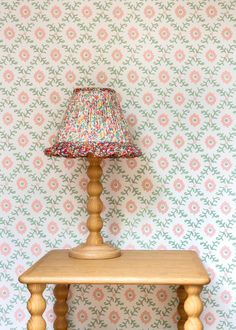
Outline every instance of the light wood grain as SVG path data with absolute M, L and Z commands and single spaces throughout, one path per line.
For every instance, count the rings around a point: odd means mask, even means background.
M 187 321 L 186 321 L 184 326 L 184 330 L 202 330 L 203 326 L 201 321 L 199 317 L 203 309 L 203 305 L 201 300 L 200 298 L 200 294 L 202 290 L 202 286 L 196 286 L 186 285 L 188 286 L 184 286 L 185 290 L 186 291 L 188 296 L 184 304 L 184 309 L 188 317 Z
M 115 259 L 97 260 L 93 260 L 73 259 L 69 257 L 68 250 L 54 250 L 45 255 L 41 260 L 20 276 L 19 280 L 23 283 L 36 283 L 71 284 L 75 283 L 88 284 L 168 284 L 185 285 L 189 284 L 202 285 L 209 283 L 209 277 L 195 251 L 122 251 L 121 257 Z
M 30 291 L 31 295 L 31 296 L 28 302 L 27 307 L 31 315 L 30 319 L 27 324 L 27 329 L 30 330 L 46 330 L 46 323 L 42 316 L 43 313 L 46 307 L 46 303 L 43 297 L 43 292 L 46 286 L 45 284 L 28 284 L 28 290 Z
M 187 297 L 187 294 L 184 288 L 184 286 L 179 286 L 179 288 L 177 290 L 177 295 L 179 299 L 178 310 L 178 311 L 180 318 L 178 322 L 178 330 L 184 330 L 184 325 L 187 319 L 187 315 L 184 309 L 184 303 Z
M 66 317 L 66 315 L 68 311 L 67 299 L 69 287 L 69 285 L 63 284 L 57 284 L 54 289 L 54 295 L 56 299 L 54 306 L 54 312 L 56 316 L 54 323 L 54 329 L 57 330 L 67 330 L 68 324 Z

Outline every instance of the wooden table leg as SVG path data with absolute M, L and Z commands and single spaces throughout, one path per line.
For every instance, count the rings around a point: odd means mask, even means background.
M 43 292 L 46 286 L 45 284 L 28 284 L 27 286 L 31 294 L 31 296 L 27 304 L 27 307 L 31 315 L 31 317 L 27 324 L 27 329 L 30 330 L 46 330 L 46 323 L 42 316 L 43 313 L 46 307 L 46 303 L 43 297 Z
M 178 330 L 184 330 L 184 325 L 186 321 L 188 316 L 187 315 L 184 309 L 184 303 L 187 297 L 187 294 L 184 288 L 184 286 L 179 286 L 179 288 L 177 290 L 177 295 L 179 299 L 178 310 L 178 311 L 180 318 L 177 325 Z
M 69 289 L 69 285 L 65 284 L 57 284 L 54 289 L 54 295 L 56 299 L 54 306 L 54 310 L 56 317 L 55 321 L 54 322 L 54 329 L 59 330 L 67 330 L 68 326 L 68 321 L 67 323 L 66 315 L 68 311 L 68 306 L 66 301 L 67 299 Z
M 184 305 L 184 309 L 188 317 L 187 321 L 186 321 L 184 326 L 184 330 L 203 330 L 203 326 L 201 321 L 199 317 L 203 309 L 203 305 L 201 300 L 200 298 L 200 294 L 202 290 L 202 286 L 192 285 L 186 285 L 184 287 L 187 294 L 188 295 L 186 300 L 185 301 Z

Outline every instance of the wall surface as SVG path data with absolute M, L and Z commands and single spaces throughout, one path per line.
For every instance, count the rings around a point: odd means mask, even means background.
M 235 191 L 235 117 L 236 1 L 119 1 L 5 1 L 1 2 L 1 51 L 0 74 L 1 79 L 0 176 L 1 242 L 0 329 L 25 329 L 28 316 L 25 305 L 28 295 L 26 288 L 17 282 L 17 277 L 36 260 L 52 249 L 74 246 L 86 238 L 86 160 L 47 159 L 42 151 L 52 143 L 74 86 L 110 86 L 117 90 L 133 137 L 144 153 L 144 158 L 132 160 L 105 160 L 104 165 L 104 235 L 106 239 L 124 249 L 192 249 L 198 252 L 211 276 L 212 282 L 202 293 L 206 304 L 202 317 L 206 330 L 236 330 L 235 283 Z M 75 286 L 71 289 L 69 304 L 70 329 L 175 329 L 177 318 L 176 308 L 177 302 L 173 287 Z M 50 302 L 44 316 L 52 330 L 53 322 L 51 287 L 44 293 Z

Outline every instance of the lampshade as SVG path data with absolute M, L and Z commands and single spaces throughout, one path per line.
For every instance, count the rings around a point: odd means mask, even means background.
M 109 88 L 87 87 L 83 88 L 78 88 L 74 89 L 73 94 L 70 100 L 58 133 L 55 144 L 51 147 L 44 150 L 45 154 L 49 156 L 57 156 L 73 158 L 84 157 L 91 155 L 101 158 L 112 157 L 137 157 L 141 155 L 141 150 L 137 147 L 134 144 L 120 106 L 117 94 L 114 90 Z

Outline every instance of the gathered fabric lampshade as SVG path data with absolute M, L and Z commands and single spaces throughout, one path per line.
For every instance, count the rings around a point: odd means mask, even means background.
M 73 94 L 70 100 L 58 133 L 55 144 L 44 151 L 47 156 L 53 156 L 73 158 L 82 157 L 88 157 L 89 165 L 87 173 L 90 180 L 87 187 L 88 195 L 88 199 L 87 208 L 89 215 L 87 223 L 89 234 L 86 242 L 75 248 L 71 249 L 69 253 L 71 257 L 86 259 L 102 259 L 118 257 L 120 254 L 120 250 L 108 244 L 104 243 L 100 232 L 103 224 L 100 214 L 102 210 L 103 206 L 100 196 L 103 189 L 100 180 L 102 173 L 102 169 L 100 165 L 102 158 L 138 157 L 142 154 L 140 149 L 134 145 L 132 138 L 129 132 L 128 126 L 124 118 L 116 92 L 109 88 L 86 87 L 74 89 Z

